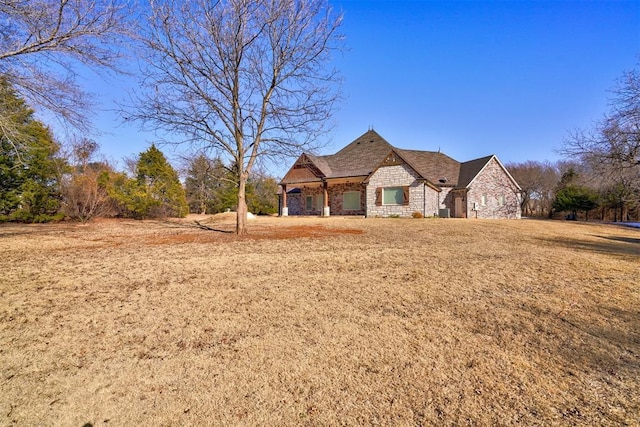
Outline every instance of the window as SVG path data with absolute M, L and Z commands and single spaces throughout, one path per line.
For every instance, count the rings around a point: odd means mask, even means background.
M 380 187 L 376 189 L 376 205 L 405 205 L 405 206 L 409 205 L 409 187 L 388 187 L 384 188 Z
M 403 204 L 403 191 L 402 187 L 392 187 L 388 188 L 383 188 L 383 204 L 388 205 L 396 205 Z
M 313 196 L 306 196 L 306 201 L 305 210 L 308 211 L 312 211 L 313 209 Z
M 487 198 L 486 194 L 482 194 L 481 199 L 481 206 L 486 206 Z
M 500 206 L 504 206 L 505 204 L 505 197 L 504 195 L 500 195 L 499 197 L 498 195 L 498 205 Z
M 360 202 L 360 191 L 352 191 L 343 193 L 343 210 L 360 210 L 361 207 Z
M 317 211 L 322 212 L 324 207 L 324 196 L 321 194 L 319 194 L 316 199 L 316 209 Z

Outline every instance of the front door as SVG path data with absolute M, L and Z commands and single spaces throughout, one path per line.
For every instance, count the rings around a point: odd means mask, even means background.
M 462 197 L 457 196 L 459 197 L 455 197 L 454 216 L 456 218 L 464 218 L 463 201 Z

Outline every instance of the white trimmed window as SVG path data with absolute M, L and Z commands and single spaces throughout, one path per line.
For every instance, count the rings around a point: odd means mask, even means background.
M 312 211 L 313 209 L 313 196 L 309 195 L 308 197 L 307 195 L 305 201 L 306 199 L 305 210 L 308 211 Z
M 343 210 L 360 210 L 361 206 L 360 191 L 351 191 L 343 193 Z
M 503 194 L 498 196 L 498 205 L 500 206 L 504 206 L 505 204 L 505 197 Z
M 487 198 L 486 194 L 482 194 L 481 197 L 481 206 L 486 206 Z

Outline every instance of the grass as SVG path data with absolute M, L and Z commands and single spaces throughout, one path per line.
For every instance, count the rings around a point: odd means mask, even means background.
M 232 233 L 232 217 L 222 216 L 175 222 L 98 221 L 90 224 L 0 225 L 0 420 L 3 425 L 136 425 L 489 425 L 528 424 L 559 425 L 640 425 L 640 230 L 606 225 L 553 221 L 508 221 L 437 219 L 258 218 L 250 223 L 250 237 L 238 239 Z

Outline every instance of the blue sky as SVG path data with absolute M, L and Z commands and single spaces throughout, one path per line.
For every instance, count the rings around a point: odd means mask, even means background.
M 392 144 L 401 148 L 442 151 L 461 162 L 494 153 L 505 163 L 532 160 L 556 160 L 560 158 L 556 151 L 570 130 L 590 127 L 607 109 L 609 91 L 623 71 L 636 67 L 640 61 L 640 1 L 437 1 L 333 0 L 332 5 L 344 13 L 343 32 L 348 50 L 334 59 L 342 73 L 344 100 L 334 117 L 336 126 L 327 139 L 327 146 L 318 154 L 332 154 L 372 127 Z M 117 162 L 124 156 L 136 155 L 156 140 L 153 135 L 139 132 L 136 125 L 119 125 L 112 103 L 133 83 L 120 76 L 104 83 L 87 77 L 87 87 L 100 97 L 103 110 L 96 117 L 96 125 L 104 133 L 96 138 L 107 158 Z M 170 158 L 175 154 L 170 147 L 161 147 Z M 280 176 L 285 172 L 274 167 L 272 174 Z

